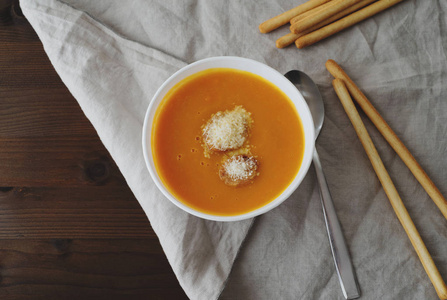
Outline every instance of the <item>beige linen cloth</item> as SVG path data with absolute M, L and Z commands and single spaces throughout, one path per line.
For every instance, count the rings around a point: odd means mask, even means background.
M 88 0 L 21 0 L 23 12 L 38 34 L 54 67 L 96 129 L 101 139 L 116 162 L 148 217 L 182 287 L 191 299 L 343 299 L 331 255 L 314 173 L 312 169 L 296 192 L 279 207 L 256 219 L 232 223 L 206 221 L 186 214 L 173 205 L 157 190 L 145 167 L 141 146 L 141 132 L 145 111 L 157 88 L 174 72 L 187 64 L 206 57 L 228 55 L 247 57 L 267 64 L 283 73 L 293 69 L 305 70 L 318 84 L 324 98 L 326 111 L 325 122 L 317 146 L 362 290 L 362 299 L 436 299 L 436 294 L 404 231 L 400 225 L 352 127 L 331 86 L 331 77 L 323 65 L 330 58 L 338 62 L 361 88 L 431 177 L 443 194 L 447 196 L 447 161 L 445 157 L 447 145 L 447 38 L 446 21 L 447 1 L 407 0 L 388 10 L 313 46 L 300 50 L 293 46 L 279 51 L 273 43 L 289 29 L 283 28 L 266 35 L 259 34 L 257 27 L 261 22 L 304 1 L 260 1 L 126 0 L 122 1 Z M 365 120 L 367 128 L 441 274 L 447 280 L 447 222 L 419 184 L 371 123 Z

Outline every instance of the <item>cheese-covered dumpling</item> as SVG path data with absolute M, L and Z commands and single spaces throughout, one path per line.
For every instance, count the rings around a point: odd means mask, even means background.
M 226 160 L 221 166 L 219 172 L 219 176 L 222 181 L 226 184 L 232 186 L 236 186 L 248 183 L 255 178 L 258 174 L 258 162 L 253 156 L 241 155 L 234 155 Z
M 250 114 L 241 106 L 237 106 L 232 110 L 220 111 L 212 115 L 206 124 L 202 127 L 203 139 L 206 148 L 213 151 L 222 151 L 235 150 L 241 148 L 244 144 L 248 137 L 250 128 L 252 121 Z

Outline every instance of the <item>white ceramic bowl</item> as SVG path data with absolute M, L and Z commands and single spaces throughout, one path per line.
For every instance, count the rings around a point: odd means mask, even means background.
M 158 90 L 151 101 L 145 117 L 142 136 L 143 152 L 147 167 L 155 183 L 162 193 L 174 204 L 185 211 L 193 215 L 206 219 L 217 221 L 236 221 L 250 218 L 264 213 L 276 207 L 289 197 L 297 188 L 304 178 L 310 166 L 315 145 L 315 136 L 313 120 L 309 109 L 303 97 L 293 84 L 280 73 L 272 68 L 259 62 L 245 58 L 224 56 L 226 57 L 214 57 L 201 60 L 191 64 L 179 70 L 168 79 L 164 83 Z M 305 148 L 302 163 L 298 173 L 290 185 L 276 198 L 267 204 L 255 210 L 240 215 L 230 216 L 220 216 L 208 214 L 198 211 L 186 205 L 175 198 L 163 184 L 156 170 L 154 162 L 151 144 L 151 134 L 154 116 L 158 106 L 170 89 L 183 79 L 198 72 L 212 68 L 231 68 L 250 72 L 260 76 L 269 81 L 280 89 L 288 96 L 293 103 L 301 119 L 304 131 Z

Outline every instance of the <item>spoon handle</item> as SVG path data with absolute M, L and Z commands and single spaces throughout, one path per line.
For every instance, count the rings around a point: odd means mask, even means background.
M 360 297 L 360 293 L 357 280 L 343 234 L 335 209 L 332 199 L 325 177 L 317 151 L 315 150 L 313 154 L 313 161 L 320 189 L 320 194 L 326 226 L 332 253 L 343 294 L 346 299 L 354 299 Z

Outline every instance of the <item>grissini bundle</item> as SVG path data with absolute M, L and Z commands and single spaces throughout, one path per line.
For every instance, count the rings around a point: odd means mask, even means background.
M 298 34 L 290 33 L 278 39 L 276 43 L 277 48 L 283 48 L 293 43 L 297 39 L 302 36 L 314 31 L 343 17 L 377 0 L 363 0 L 347 8 L 326 20 L 322 22 L 317 24 L 311 28 L 308 29 L 303 32 Z M 327 3 L 323 5 L 316 8 L 317 9 L 327 4 Z M 290 23 L 294 22 L 293 18 Z M 296 16 L 300 17 L 301 15 Z
M 349 14 L 374 2 L 378 0 L 362 0 L 357 3 L 347 8 L 324 21 L 317 24 L 321 24 L 325 23 L 325 25 L 331 23 L 336 20 Z M 298 21 L 303 15 L 303 17 L 307 16 L 318 9 L 324 8 L 325 4 L 326 5 L 331 3 L 329 2 L 322 5 L 309 11 L 304 14 L 299 15 L 291 20 L 290 23 L 292 25 Z M 332 20 L 329 23 L 328 20 Z
M 412 220 L 408 213 L 374 145 L 357 111 L 346 87 L 342 79 L 335 78 L 333 82 L 333 86 L 367 154 L 390 202 L 398 218 L 409 238 L 414 248 L 440 299 L 447 299 L 447 288 L 436 266 Z
M 328 37 L 340 31 L 356 24 L 386 9 L 405 0 L 380 0 L 376 2 L 367 6 L 362 9 L 351 14 L 339 20 L 319 29 L 298 38 L 295 43 L 298 48 L 303 48 L 307 46 L 311 45 Z M 297 25 L 295 23 L 293 26 Z
M 299 33 L 314 26 L 319 23 L 325 20 L 351 6 L 361 1 L 359 0 L 336 0 L 329 2 L 329 4 L 302 19 L 299 20 L 292 25 L 290 27 L 291 32 L 295 33 Z
M 327 70 L 336 78 L 342 79 L 345 83 L 349 91 L 352 96 L 372 122 L 413 174 L 440 210 L 447 220 L 447 201 L 410 152 L 385 121 L 380 115 L 371 103 L 344 71 L 334 60 L 328 60 L 326 63 Z
M 298 48 L 303 48 L 313 44 L 382 11 L 404 0 L 380 0 L 373 4 L 374 0 L 367 1 L 363 0 L 310 0 L 296 7 L 263 23 L 258 27 L 262 33 L 266 33 L 283 25 L 290 21 L 292 32 L 276 40 L 276 47 L 283 48 L 289 45 L 294 41 Z
M 331 0 L 310 0 L 292 9 L 285 12 L 266 21 L 259 25 L 259 29 L 261 33 L 267 33 L 287 23 L 294 17 L 298 15 L 316 7 Z

